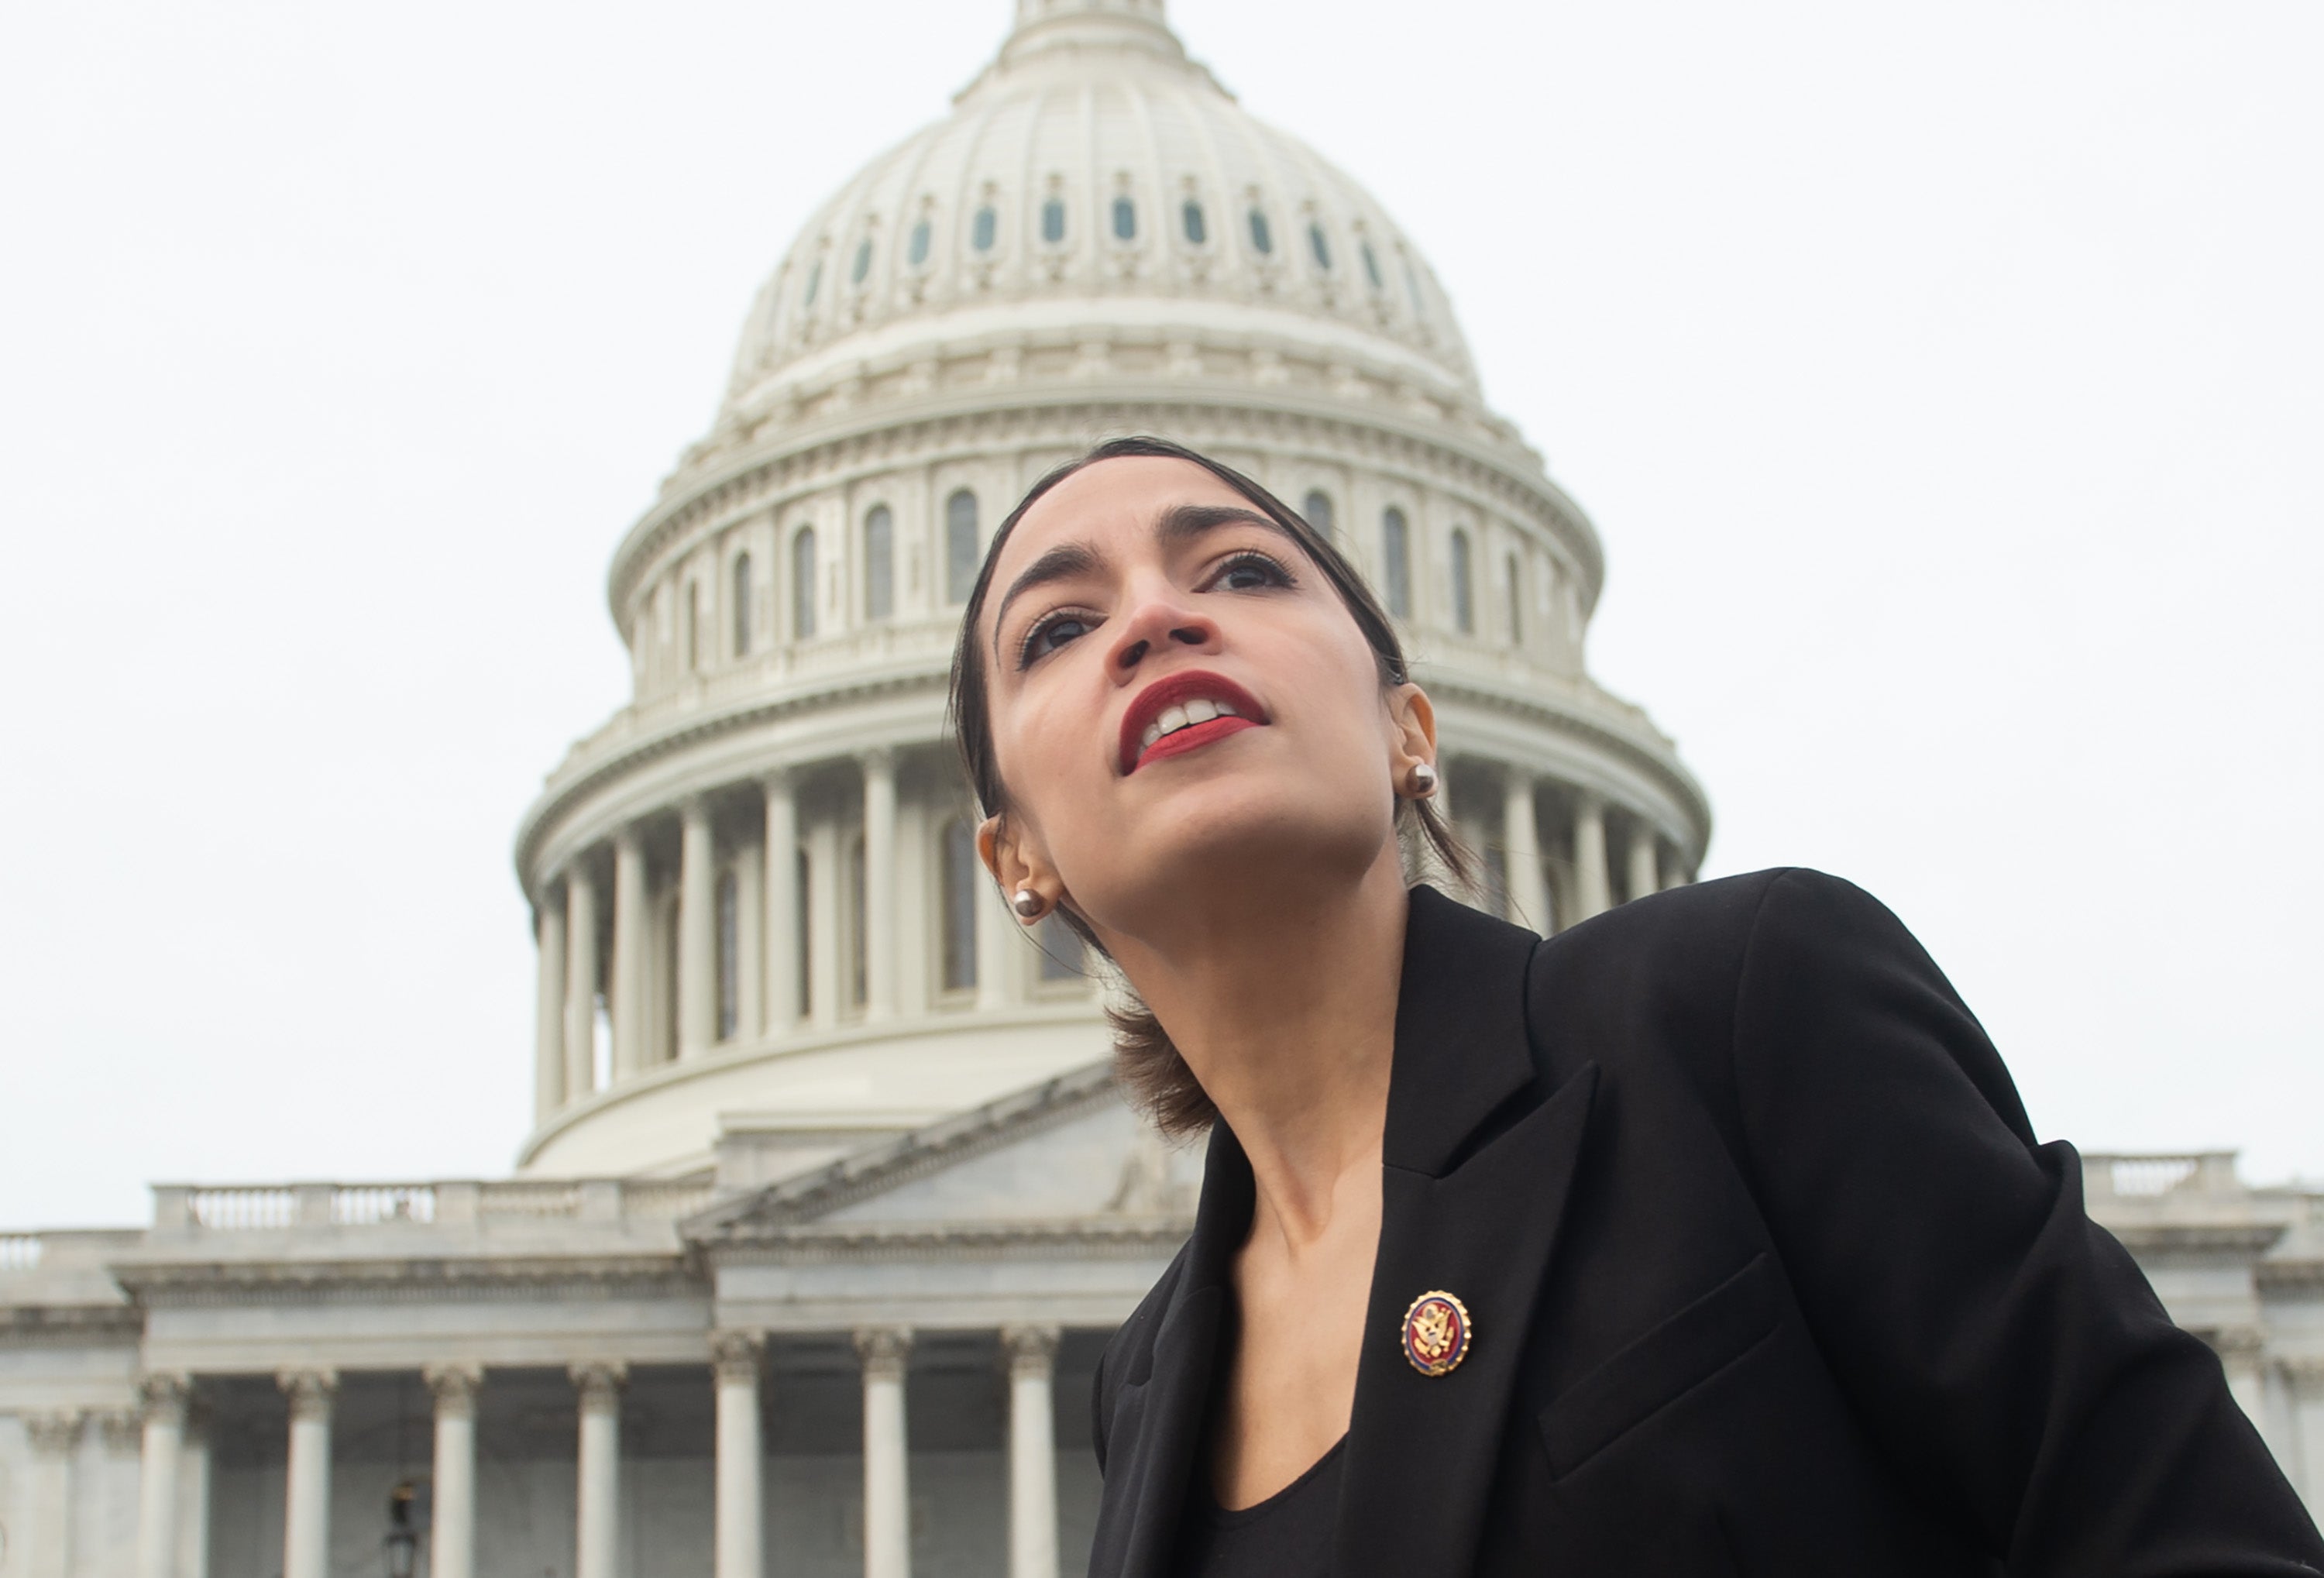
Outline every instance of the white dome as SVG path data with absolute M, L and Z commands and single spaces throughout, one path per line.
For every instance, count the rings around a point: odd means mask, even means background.
M 1464 406 L 1479 401 L 1472 365 L 1448 301 L 1419 253 L 1367 190 L 1299 141 L 1251 117 L 1182 46 L 1162 20 L 1160 0 L 1020 0 L 1019 22 L 997 59 L 955 101 L 955 110 L 868 164 L 810 219 L 756 300 L 740 346 L 721 426 L 748 425 L 848 365 L 894 355 L 931 337 L 950 341 L 1101 321 L 1113 330 L 1189 328 L 1332 346 L 1343 357 Z

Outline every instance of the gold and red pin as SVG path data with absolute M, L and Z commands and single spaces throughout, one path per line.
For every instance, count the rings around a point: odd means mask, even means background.
M 1472 1343 L 1473 1327 L 1470 1314 L 1460 1299 L 1447 1291 L 1434 1290 L 1424 1293 L 1409 1306 L 1402 1324 L 1401 1343 L 1406 1359 L 1423 1376 L 1440 1377 L 1450 1373 L 1465 1359 Z

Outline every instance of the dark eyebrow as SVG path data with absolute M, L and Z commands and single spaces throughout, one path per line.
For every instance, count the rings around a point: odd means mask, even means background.
M 1262 512 L 1239 506 L 1185 503 L 1171 506 L 1159 516 L 1153 530 L 1166 549 L 1179 549 L 1222 527 L 1235 525 L 1255 526 L 1272 531 L 1305 553 L 1305 547 L 1292 531 Z M 1012 581 L 994 614 L 994 653 L 1000 656 L 1000 634 L 1009 606 L 1020 594 L 1047 584 L 1093 572 L 1101 568 L 1104 558 L 1092 544 L 1067 542 L 1047 550 Z

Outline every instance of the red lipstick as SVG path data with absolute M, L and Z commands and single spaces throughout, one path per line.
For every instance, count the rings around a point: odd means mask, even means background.
M 1118 765 L 1125 776 L 1144 763 L 1192 751 L 1244 729 L 1266 725 L 1268 721 L 1263 708 L 1244 688 L 1213 671 L 1193 669 L 1174 673 L 1150 684 L 1132 700 L 1123 717 L 1120 731 Z M 1166 710 L 1197 698 L 1225 704 L 1233 709 L 1205 722 L 1185 724 L 1145 747 L 1144 735 Z

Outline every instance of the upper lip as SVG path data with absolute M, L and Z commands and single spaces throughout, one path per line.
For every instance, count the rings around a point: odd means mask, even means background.
M 1263 707 L 1244 687 L 1211 670 L 1189 669 L 1168 675 L 1151 683 L 1130 702 L 1120 724 L 1118 759 L 1120 771 L 1127 773 L 1134 768 L 1141 753 L 1144 731 L 1168 707 L 1199 697 L 1229 703 L 1240 715 L 1262 725 L 1269 720 Z

